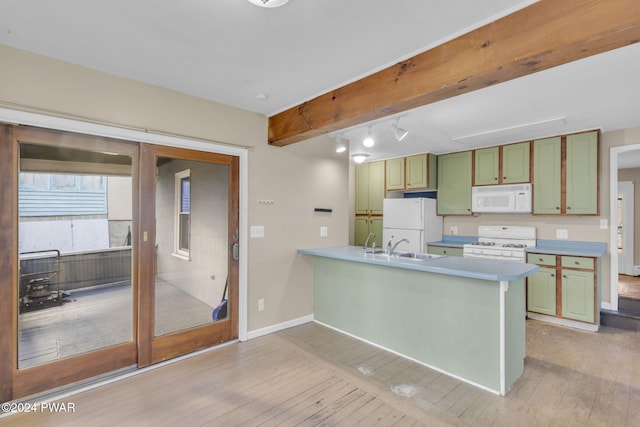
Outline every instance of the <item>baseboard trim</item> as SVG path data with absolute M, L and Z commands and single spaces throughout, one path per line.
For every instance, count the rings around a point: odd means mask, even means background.
M 246 339 L 248 340 L 256 338 L 296 326 L 297 326 L 314 321 L 314 314 L 309 314 L 311 315 L 304 316 L 266 327 L 247 332 L 247 336 Z
M 553 324 L 582 330 L 592 332 L 598 332 L 599 328 L 599 324 L 593 324 L 576 321 L 569 319 L 560 318 L 541 314 L 537 313 L 529 312 L 527 314 L 529 319 L 532 319 L 542 321 Z

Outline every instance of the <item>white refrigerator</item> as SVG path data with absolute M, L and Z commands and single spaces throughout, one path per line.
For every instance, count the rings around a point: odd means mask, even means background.
M 422 253 L 426 252 L 426 242 L 441 241 L 443 232 L 443 218 L 436 215 L 436 200 L 427 198 L 386 199 L 383 203 L 383 249 L 386 249 L 387 242 L 393 237 L 392 245 L 402 239 L 408 239 L 409 243 L 404 242 L 398 245 L 396 250 L 402 252 L 411 252 Z

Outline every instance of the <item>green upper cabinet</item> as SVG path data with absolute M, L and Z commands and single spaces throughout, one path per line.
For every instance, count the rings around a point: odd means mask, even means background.
M 386 167 L 387 187 L 386 185 L 387 190 L 405 190 L 405 158 L 394 158 L 386 161 Z
M 561 152 L 562 154 L 561 137 L 555 137 L 533 141 L 533 152 L 534 159 L 533 172 L 533 214 L 561 214 L 561 188 L 562 180 L 561 175 L 562 171 Z
M 383 202 L 385 194 L 385 161 L 379 161 L 377 162 L 359 164 L 355 165 L 355 214 L 360 215 L 372 214 L 375 215 L 382 215 L 383 211 Z
M 474 185 L 490 185 L 499 184 L 499 147 L 491 147 L 489 148 L 479 149 L 474 151 L 475 159 L 475 176 Z
M 599 152 L 598 131 L 583 133 L 566 136 L 566 213 L 572 215 L 598 215 L 598 185 L 599 165 L 598 156 Z
M 471 215 L 472 160 L 472 151 L 465 151 L 438 156 L 438 186 L 437 211 L 439 215 Z
M 437 156 L 425 153 L 401 158 L 390 159 L 386 161 L 386 190 L 411 190 L 436 188 L 437 172 Z
M 592 131 L 563 137 L 555 137 L 534 141 L 533 178 L 533 214 L 589 215 L 599 215 L 599 131 Z M 565 185 L 563 190 L 563 180 Z M 565 160 L 563 165 L 563 156 Z
M 530 182 L 530 142 L 522 142 L 524 143 L 511 144 L 502 146 L 502 169 L 501 180 L 502 184 L 521 183 Z
M 408 189 L 414 189 L 434 187 L 436 185 L 429 185 L 435 181 L 435 179 L 430 180 L 429 177 L 431 171 L 435 175 L 436 166 L 430 167 L 429 160 L 430 158 L 435 164 L 435 156 L 424 154 L 417 155 L 406 157 L 407 180 L 406 187 Z
M 474 185 L 486 185 L 505 184 L 529 182 L 530 180 L 529 172 L 530 168 L 530 146 L 529 142 L 522 142 L 524 143 L 510 144 L 499 147 L 492 147 L 475 150 L 475 164 Z

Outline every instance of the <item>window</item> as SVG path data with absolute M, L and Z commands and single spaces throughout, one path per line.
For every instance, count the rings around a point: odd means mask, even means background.
M 174 250 L 175 254 L 188 259 L 190 247 L 190 170 L 188 169 L 175 174 L 175 241 Z

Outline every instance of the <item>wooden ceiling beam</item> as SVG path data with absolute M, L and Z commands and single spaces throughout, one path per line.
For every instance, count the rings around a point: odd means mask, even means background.
M 636 43 L 640 41 L 640 2 L 636 0 L 542 0 L 530 6 L 416 56 L 270 117 L 268 135 L 270 145 L 283 146 L 357 125 L 524 76 L 584 58 Z

